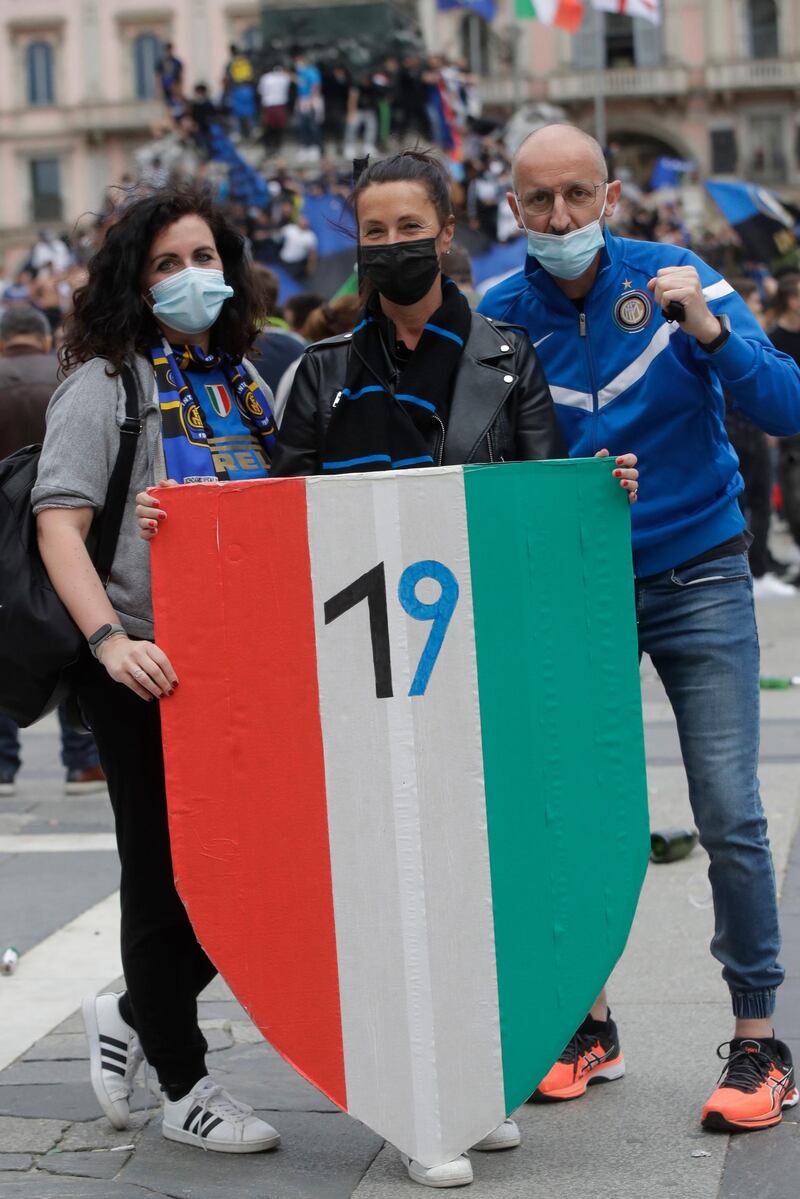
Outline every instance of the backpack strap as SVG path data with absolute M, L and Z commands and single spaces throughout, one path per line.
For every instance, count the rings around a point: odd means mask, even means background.
M 137 383 L 132 370 L 127 364 L 120 371 L 126 399 L 126 416 L 120 428 L 120 442 L 116 460 L 109 482 L 98 544 L 94 557 L 95 566 L 105 587 L 108 583 L 126 505 L 129 501 L 129 491 L 138 439 L 142 429 Z

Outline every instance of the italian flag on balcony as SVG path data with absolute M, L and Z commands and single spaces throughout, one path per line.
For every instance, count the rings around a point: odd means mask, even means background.
M 519 20 L 538 20 L 548 25 L 554 25 L 573 33 L 579 29 L 582 23 L 584 11 L 584 0 L 515 0 L 515 17 Z
M 538 20 L 548 25 L 553 25 L 574 33 L 579 29 L 582 24 L 585 6 L 584 0 L 515 0 L 515 17 L 519 20 Z M 659 24 L 661 20 L 661 0 L 591 0 L 592 7 L 598 10 L 645 18 L 655 24 Z
M 661 24 L 661 0 L 592 0 L 592 4 L 595 9 L 615 13 L 644 18 L 654 24 Z

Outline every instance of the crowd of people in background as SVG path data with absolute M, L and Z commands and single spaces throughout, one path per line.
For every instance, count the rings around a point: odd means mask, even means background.
M 184 176 L 207 178 L 226 214 L 245 235 L 271 301 L 272 317 L 261 338 L 262 371 L 281 406 L 303 347 L 312 341 L 346 331 L 359 308 L 355 296 L 321 294 L 312 280 L 319 258 L 318 238 L 303 209 L 308 196 L 347 196 L 353 181 L 353 160 L 415 142 L 437 147 L 450 171 L 454 206 L 462 235 L 501 245 L 522 237 L 505 198 L 511 187 L 511 151 L 503 125 L 484 114 L 478 84 L 463 62 L 415 53 L 392 55 L 361 70 L 299 48 L 264 66 L 232 44 L 222 80 L 214 92 L 204 81 L 188 85 L 184 63 L 169 43 L 155 69 L 167 116 L 136 157 L 136 169 L 107 190 L 98 215 L 85 218 L 71 232 L 42 229 L 25 257 L 0 273 L 0 310 L 28 304 L 45 317 L 57 351 L 74 292 L 86 279 L 86 265 L 129 195 Z M 800 276 L 790 271 L 776 278 L 766 263 L 747 260 L 734 232 L 721 220 L 713 229 L 687 220 L 679 192 L 651 197 L 632 184 L 624 191 L 612 223 L 615 233 L 688 247 L 731 280 L 776 344 L 800 361 Z M 751 559 L 757 595 L 790 597 L 800 585 L 800 438 L 772 440 L 731 410 L 727 424 L 747 483 L 742 502 L 753 536 Z M 214 152 L 215 129 L 235 143 L 265 186 L 266 201 L 254 205 L 239 196 Z M 469 251 L 456 236 L 448 269 L 475 304 L 480 297 L 472 279 Z M 767 537 L 773 517 L 787 519 L 793 543 L 780 562 L 770 552 Z M 276 268 L 304 290 L 281 306 L 279 281 L 269 268 Z

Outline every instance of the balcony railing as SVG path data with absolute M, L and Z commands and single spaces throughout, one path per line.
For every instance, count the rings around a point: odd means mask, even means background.
M 800 86 L 800 59 L 754 59 L 745 61 L 714 64 L 707 65 L 705 75 L 707 88 L 714 90 L 793 88 Z
M 166 116 L 163 101 L 159 99 L 142 100 L 132 99 L 127 101 L 104 103 L 90 103 L 75 106 L 69 113 L 69 123 L 72 131 L 81 133 L 98 132 L 136 131 L 149 128 L 153 123 L 164 120 Z
M 131 100 L 124 101 L 102 102 L 80 104 L 68 107 L 55 107 L 47 110 L 37 107 L 0 113 L 0 136 L 10 140 L 46 134 L 58 135 L 147 131 L 154 123 L 165 120 L 165 110 L 162 100 Z
M 610 98 L 675 96 L 686 93 L 688 84 L 688 70 L 681 66 L 663 66 L 659 67 L 635 67 L 606 70 L 601 73 L 604 94 Z M 555 103 L 584 99 L 595 94 L 598 73 L 594 71 L 575 71 L 567 73 L 551 75 L 547 83 L 547 98 Z

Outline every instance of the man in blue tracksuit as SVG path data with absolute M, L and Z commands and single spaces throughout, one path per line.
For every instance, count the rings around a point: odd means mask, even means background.
M 731 993 L 735 1025 L 726 1071 L 702 1111 L 703 1126 L 740 1132 L 779 1123 L 782 1108 L 798 1102 L 790 1051 L 775 1035 L 772 1023 L 777 987 L 783 979 L 774 874 L 757 776 L 759 729 L 759 656 L 745 526 L 736 498 L 744 486 L 724 428 L 724 396 L 767 433 L 782 436 L 800 431 L 800 372 L 792 359 L 775 350 L 740 297 L 722 277 L 685 248 L 615 237 L 604 227 L 619 198 L 621 183 L 609 181 L 600 145 L 577 128 L 559 124 L 532 133 L 516 153 L 510 207 L 529 240 L 526 268 L 487 291 L 479 311 L 526 328 L 543 364 L 571 456 L 591 456 L 601 447 L 638 454 L 642 501 L 631 510 L 640 651 L 650 655 L 675 712 L 695 819 L 708 854 L 716 923 L 712 947 Z M 576 1098 L 597 1078 L 618 1078 L 625 1071 L 618 1036 L 603 993 L 532 1098 L 541 1101 Z

